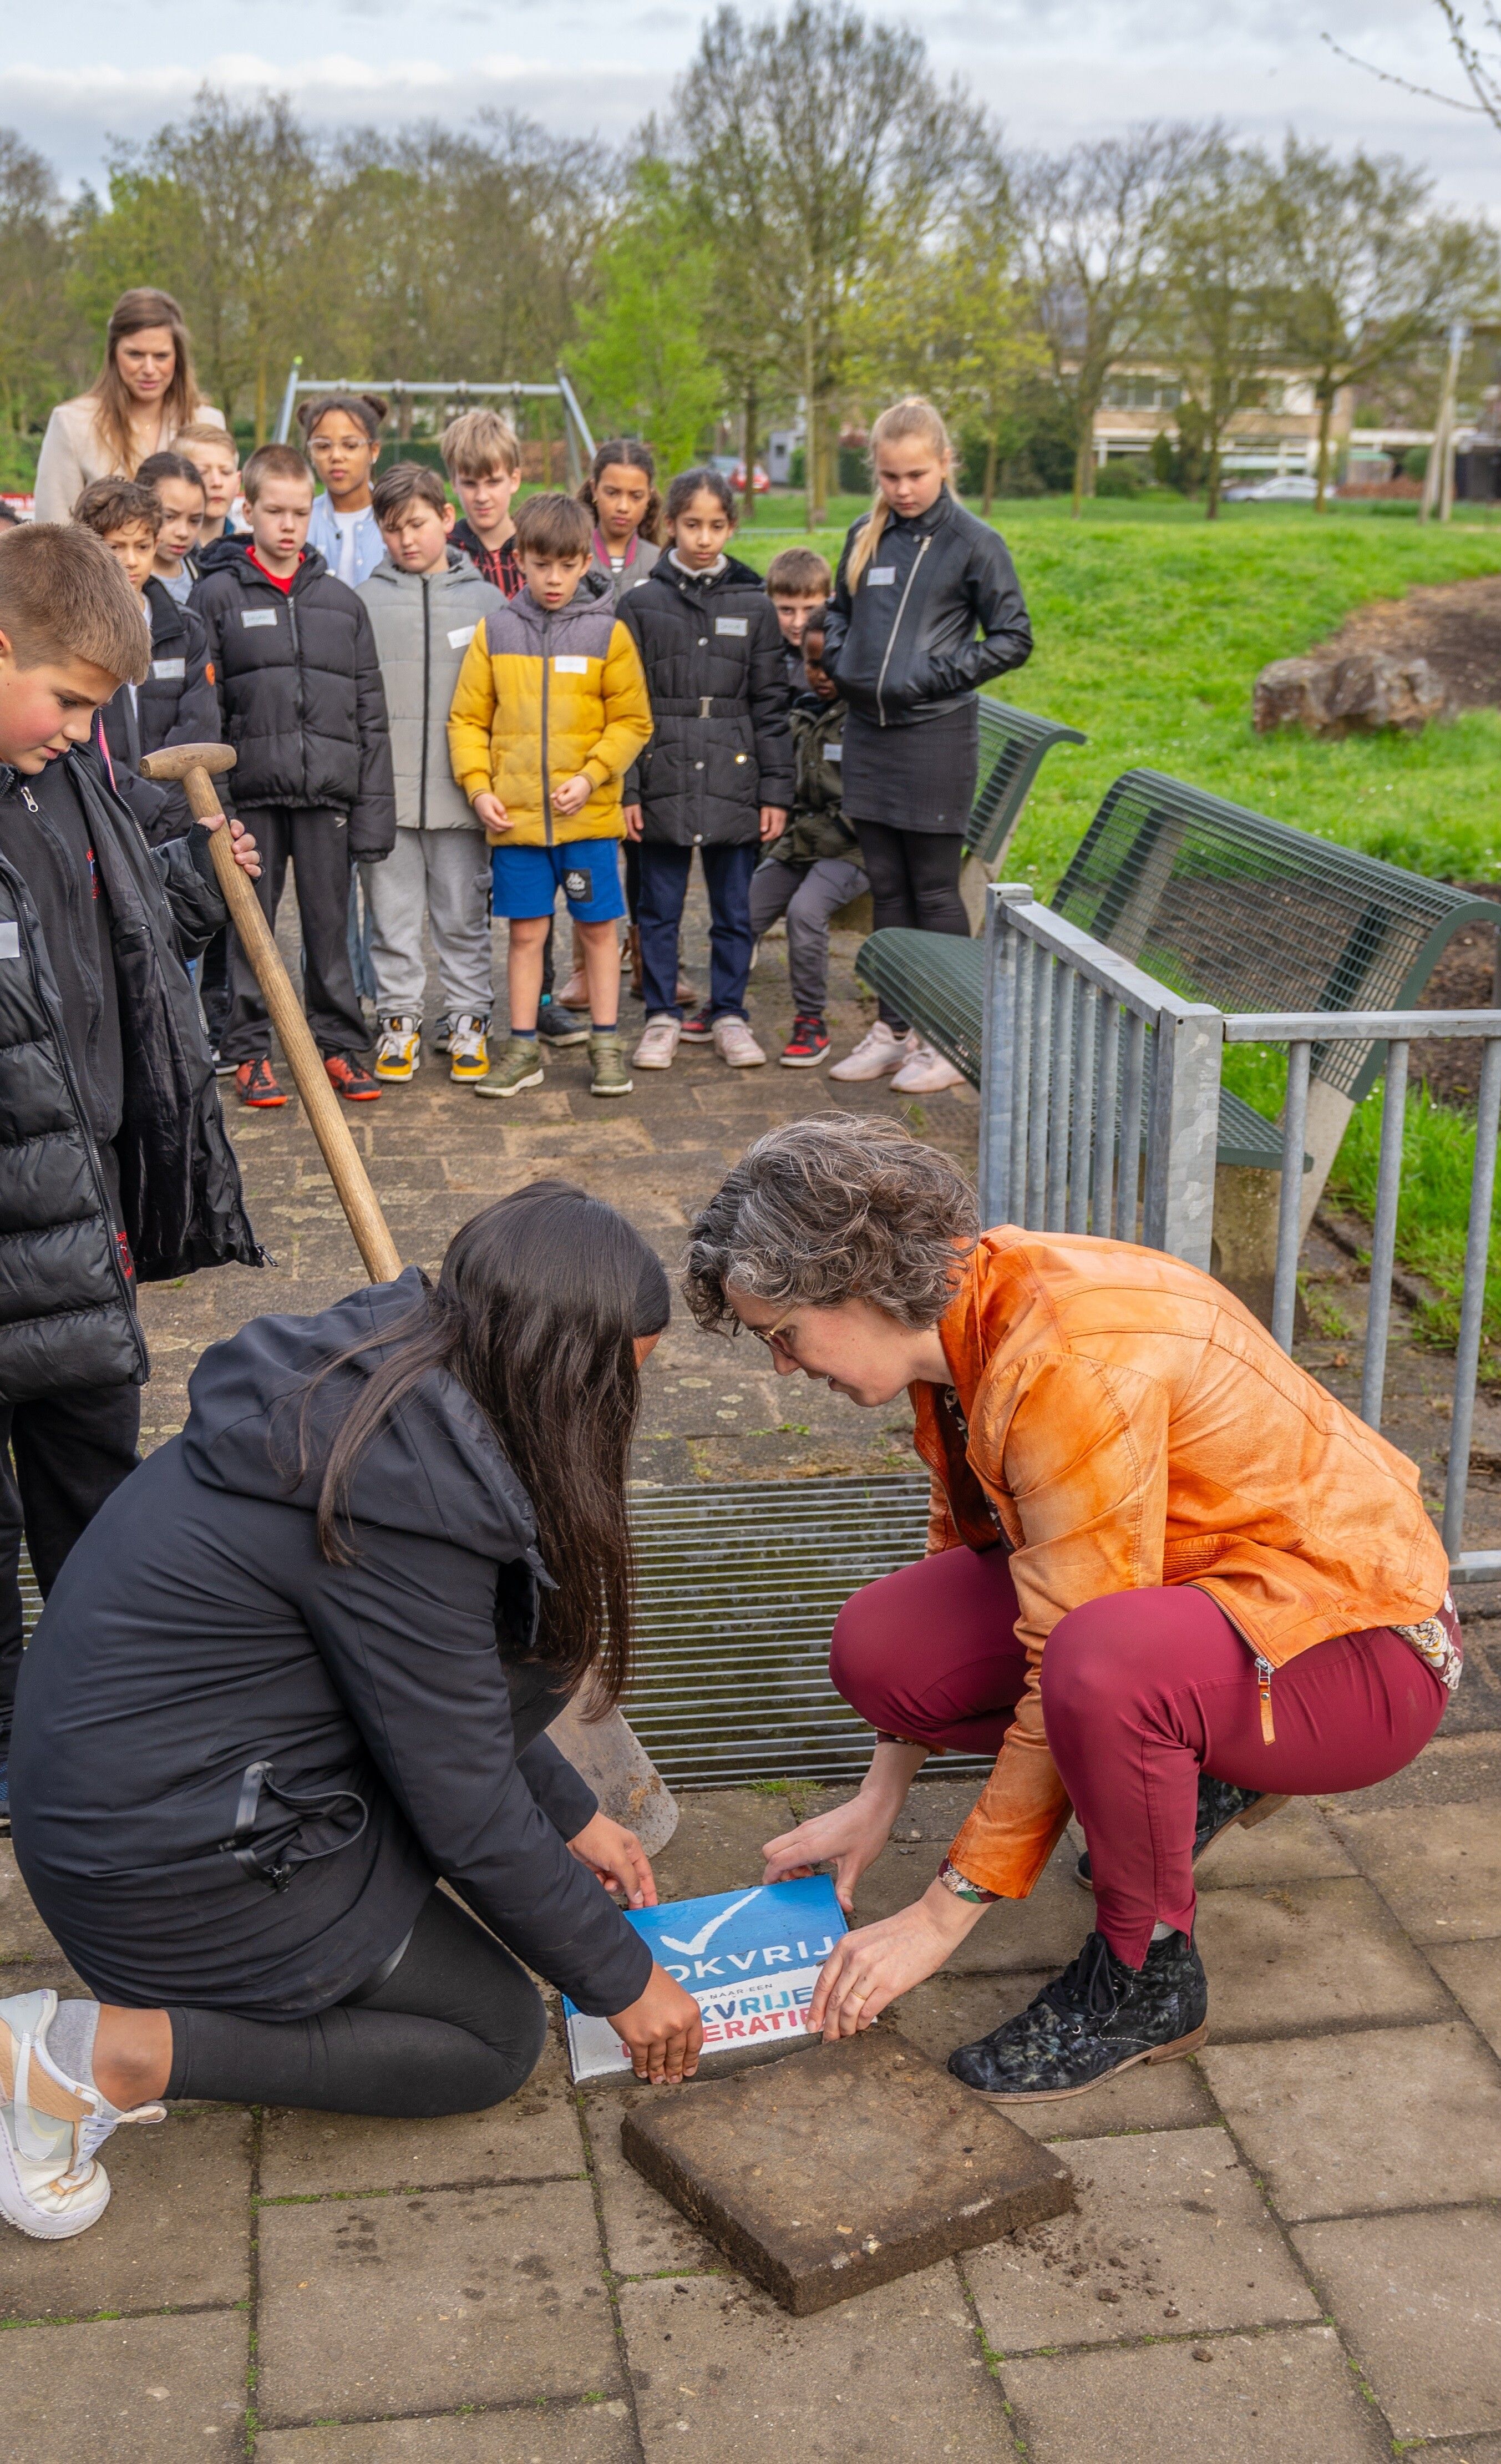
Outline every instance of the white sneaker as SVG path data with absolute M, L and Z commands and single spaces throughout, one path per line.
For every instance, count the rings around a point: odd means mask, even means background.
M 878 1020 L 851 1053 L 830 1069 L 829 1077 L 845 1083 L 873 1081 L 900 1070 L 918 1049 L 918 1040 L 912 1030 L 899 1038 L 885 1022 Z
M 452 1018 L 446 1046 L 450 1062 L 449 1078 L 458 1083 L 476 1083 L 487 1075 L 489 1066 L 488 1044 L 489 1018 L 480 1014 L 462 1013 Z
M 420 1018 L 414 1015 L 390 1014 L 381 1017 L 380 1040 L 374 1063 L 374 1075 L 385 1082 L 409 1083 L 420 1064 Z
M 164 2121 L 165 2106 L 155 2102 L 119 2114 L 96 2090 L 69 2079 L 49 2057 L 46 2035 L 57 2008 L 57 1995 L 49 1990 L 0 2001 L 0 2213 L 31 2238 L 72 2238 L 98 2221 L 109 2202 L 112 2187 L 95 2153 L 119 2124 Z
M 963 1073 L 926 1043 L 919 1041 L 911 1057 L 904 1063 L 892 1079 L 893 1089 L 899 1092 L 919 1094 L 937 1092 L 964 1083 Z
M 671 1067 L 681 1037 L 681 1021 L 668 1014 L 656 1014 L 648 1020 L 643 1033 L 633 1054 L 633 1067 L 649 1069 L 665 1069 Z
M 713 1023 L 712 1043 L 717 1054 L 728 1067 L 738 1068 L 764 1066 L 768 1057 L 744 1019 L 733 1015 L 723 1015 Z

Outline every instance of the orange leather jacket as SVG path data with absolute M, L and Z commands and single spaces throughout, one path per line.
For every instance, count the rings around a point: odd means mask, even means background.
M 1069 1816 L 1069 1802 L 1046 1744 L 1039 1666 L 1049 1632 L 1074 1607 L 1119 1591 L 1192 1583 L 1215 1599 L 1263 1663 L 1263 1725 L 1271 1721 L 1272 1671 L 1324 1639 L 1430 1617 L 1445 1597 L 1449 1572 L 1442 1543 L 1421 1501 L 1416 1467 L 1298 1368 L 1239 1302 L 1207 1275 L 1164 1254 L 1122 1243 L 1000 1227 L 983 1236 L 939 1330 L 968 1440 L 939 1388 L 914 1385 L 915 1446 L 935 1475 L 928 1548 L 1009 1546 L 1030 1678 L 992 1773 L 950 1852 L 955 1866 L 982 1887 L 1018 1899 L 1033 1889 Z

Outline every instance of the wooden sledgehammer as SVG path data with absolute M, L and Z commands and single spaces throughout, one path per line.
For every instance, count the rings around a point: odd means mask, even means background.
M 393 1281 L 402 1271 L 400 1256 L 335 1092 L 250 880 L 233 859 L 228 828 L 213 830 L 208 842 L 217 878 L 232 924 L 256 976 L 311 1124 L 371 1281 Z M 155 782 L 180 782 L 196 820 L 211 823 L 225 820 L 214 779 L 235 766 L 236 752 L 224 744 L 177 745 L 143 757 L 141 772 Z
M 232 923 L 252 966 L 318 1144 L 371 1281 L 393 1282 L 402 1272 L 402 1261 L 250 881 L 234 860 L 228 827 L 213 829 L 208 841 L 215 871 Z M 648 1756 L 619 1710 L 589 1723 L 570 1705 L 551 1726 L 550 1734 L 598 1795 L 604 1812 L 639 1834 L 649 1856 L 664 1845 L 677 1827 L 678 1808 Z M 235 750 L 220 743 L 174 746 L 142 758 L 141 772 L 156 782 L 181 782 L 195 819 L 214 824 L 226 818 L 213 780 L 236 765 Z

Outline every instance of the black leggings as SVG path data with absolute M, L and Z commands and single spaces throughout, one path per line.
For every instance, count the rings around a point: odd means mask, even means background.
M 972 929 L 958 888 L 963 849 L 963 834 L 920 832 L 856 819 L 863 867 L 871 889 L 874 929 L 905 927 L 969 938 Z M 897 1034 L 906 1033 L 908 1022 L 884 1000 L 880 1001 L 879 1015 Z
M 541 1998 L 522 1966 L 452 1900 L 435 1891 L 424 1905 L 399 1963 L 384 1982 L 312 2017 L 280 2021 L 250 2018 L 227 2012 L 169 2008 L 174 2050 L 167 2099 L 272 2104 L 401 2119 L 486 2110 L 515 2093 L 534 2069 L 545 2046 L 548 2020 Z

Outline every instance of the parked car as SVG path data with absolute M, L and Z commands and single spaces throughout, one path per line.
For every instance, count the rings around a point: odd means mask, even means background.
M 729 478 L 733 489 L 738 493 L 744 493 L 746 482 L 744 459 L 729 455 L 711 456 L 711 467 Z M 753 468 L 752 493 L 759 495 L 770 489 L 771 481 L 767 472 L 758 462 Z
M 1222 500 L 1229 502 L 1253 501 L 1266 502 L 1314 502 L 1317 495 L 1317 480 L 1310 474 L 1290 473 L 1277 474 L 1253 483 L 1249 482 L 1229 486 L 1222 491 Z

